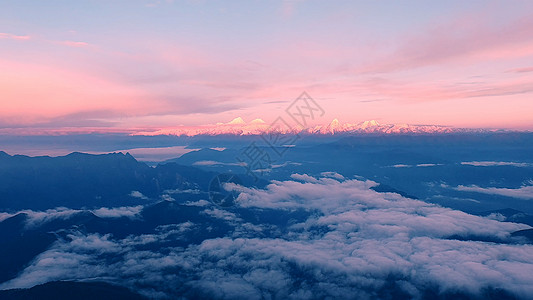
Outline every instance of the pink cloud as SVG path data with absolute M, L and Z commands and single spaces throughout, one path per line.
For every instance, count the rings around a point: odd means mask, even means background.
M 520 73 L 524 73 L 533 72 L 533 67 L 526 67 L 522 68 L 518 68 L 510 70 L 509 72 Z
M 0 115 L 5 123 L 10 120 L 15 123 L 36 124 L 60 117 L 88 111 L 105 111 L 112 112 L 111 115 L 134 115 L 141 111 L 153 111 L 158 109 L 158 102 L 133 86 L 128 86 L 79 71 L 67 69 L 55 66 L 0 60 L 0 67 L 8 76 L 0 76 L 0 85 L 2 89 L 2 108 Z M 102 116 L 105 118 L 109 117 L 109 113 Z
M 27 35 L 16 35 L 8 33 L 0 33 L 0 39 L 4 39 L 21 40 L 29 40 L 31 37 Z
M 390 55 L 371 61 L 367 64 L 362 66 L 358 71 L 363 72 L 375 72 L 384 73 L 428 66 L 452 61 L 471 64 L 478 61 L 497 58 L 502 59 L 509 59 L 527 56 L 533 54 L 533 31 L 529 30 L 533 25 L 533 15 L 514 19 L 506 24 L 493 27 L 494 19 L 481 14 L 468 14 L 433 25 L 423 32 L 411 33 L 400 38 L 396 49 Z
M 374 89 L 373 90 L 383 96 L 406 102 L 447 100 L 454 99 L 461 99 L 485 97 L 507 96 L 524 94 L 533 92 L 533 81 L 528 79 L 507 79 L 488 82 L 478 82 L 470 84 L 451 83 L 446 81 L 442 82 L 409 82 L 397 80 L 384 80 L 372 83 L 362 88 Z
M 60 41 L 62 42 L 58 42 L 58 44 L 64 45 L 66 46 L 79 48 L 82 47 L 86 47 L 90 45 L 89 43 L 77 41 Z

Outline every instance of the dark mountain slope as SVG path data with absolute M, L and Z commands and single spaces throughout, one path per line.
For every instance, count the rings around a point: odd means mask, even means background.
M 115 153 L 100 155 L 94 155 L 79 153 L 74 153 L 60 157 L 31 157 L 18 155 L 12 156 L 2 153 L 0 157 L 0 211 L 11 211 L 25 209 L 41 210 L 61 206 L 72 208 L 132 205 L 146 203 L 147 198 L 130 196 L 132 191 L 138 191 L 149 198 L 158 198 L 162 191 L 169 189 L 189 189 L 194 188 L 207 191 L 208 184 L 215 174 L 190 167 L 181 166 L 176 164 L 167 164 L 152 168 L 136 160 L 129 154 Z

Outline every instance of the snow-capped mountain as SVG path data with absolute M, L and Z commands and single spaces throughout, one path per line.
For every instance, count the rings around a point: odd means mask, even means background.
M 289 127 L 284 124 L 271 124 L 267 123 L 261 119 L 256 119 L 246 123 L 243 118 L 237 117 L 229 122 L 195 127 L 180 126 L 175 128 L 163 129 L 151 132 L 140 132 L 135 135 L 172 135 L 185 136 L 208 135 L 258 135 L 266 133 L 278 132 L 285 134 L 319 134 L 323 135 L 342 134 L 362 134 L 366 133 L 379 134 L 410 134 L 408 133 L 421 134 L 446 133 L 472 131 L 478 131 L 471 129 L 462 129 L 445 126 L 433 125 L 388 124 L 382 124 L 375 120 L 370 120 L 357 123 L 342 123 L 337 119 L 332 120 L 329 124 L 316 126 L 307 128 L 302 128 L 297 126 Z

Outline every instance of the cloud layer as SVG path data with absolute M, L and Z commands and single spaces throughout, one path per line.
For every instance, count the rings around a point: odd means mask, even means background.
M 511 232 L 531 228 L 527 225 L 500 221 L 476 216 L 390 193 L 380 193 L 372 190 L 376 182 L 348 179 L 334 173 L 325 173 L 322 179 L 296 173 L 289 181 L 274 181 L 263 189 L 250 188 L 228 183 L 225 188 L 240 192 L 236 207 L 224 210 L 203 202 L 202 214 L 235 227 L 226 237 L 205 240 L 199 244 L 191 244 L 186 247 L 160 247 L 158 243 L 183 238 L 183 233 L 196 227 L 215 225 L 190 222 L 159 227 L 156 233 L 116 239 L 109 235 L 72 233 L 36 258 L 17 278 L 2 284 L 1 288 L 27 287 L 50 280 L 69 279 L 100 279 L 125 285 L 153 297 L 209 297 L 223 299 L 245 298 L 250 299 L 278 298 L 289 299 L 349 298 L 360 299 L 395 297 L 422 298 L 430 291 L 437 294 L 461 293 L 481 296 L 492 288 L 525 298 L 533 296 L 533 245 L 512 243 Z M 242 212 L 257 210 L 285 212 L 306 211 L 306 217 L 301 222 L 295 219 L 286 226 L 251 222 Z

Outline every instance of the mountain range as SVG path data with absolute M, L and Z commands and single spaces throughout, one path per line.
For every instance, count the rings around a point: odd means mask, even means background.
M 240 116 L 227 123 L 219 123 L 208 125 L 194 127 L 186 126 L 181 126 L 153 131 L 147 131 L 136 133 L 135 135 L 153 136 L 160 135 L 190 136 L 205 135 L 258 135 L 270 133 L 295 134 L 330 135 L 339 134 L 426 134 L 445 133 L 468 132 L 479 132 L 484 130 L 476 129 L 456 128 L 447 126 L 435 125 L 390 124 L 382 124 L 375 120 L 364 121 L 357 123 L 341 123 L 338 119 L 334 119 L 328 124 L 305 127 L 298 125 L 293 126 L 288 122 L 278 121 L 280 122 L 267 123 L 261 119 L 255 119 L 250 122 L 245 122 Z

